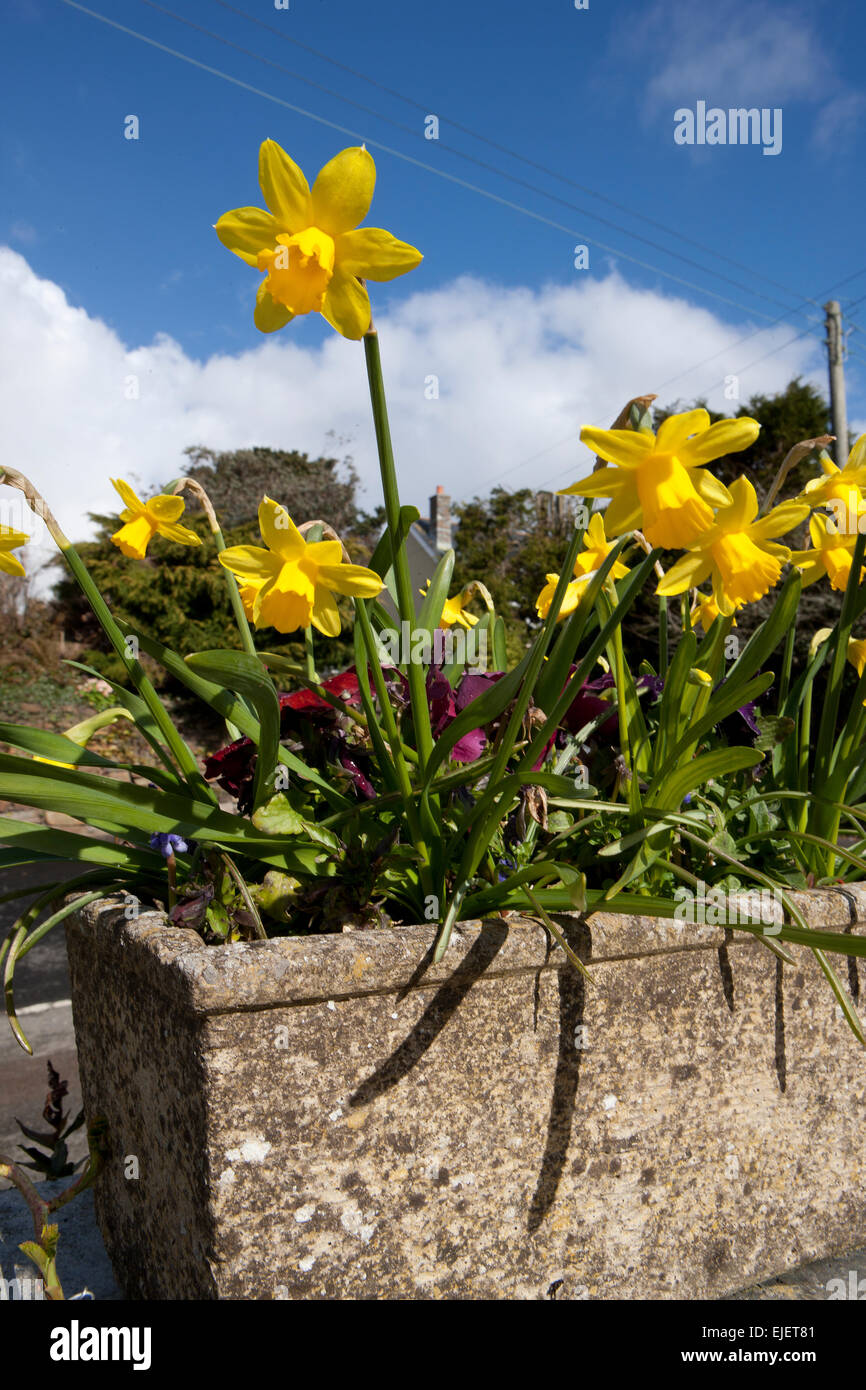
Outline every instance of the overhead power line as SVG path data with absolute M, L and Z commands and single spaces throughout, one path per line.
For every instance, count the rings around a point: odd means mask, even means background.
M 541 173 L 553 178 L 643 222 L 650 226 L 723 262 L 751 274 L 800 301 L 821 308 L 818 302 L 746 265 L 618 201 L 525 156 L 478 131 L 457 121 L 449 115 L 442 117 L 454 129 Z M 221 8 L 258 26 L 274 36 L 363 81 L 426 115 L 434 108 L 406 95 L 355 68 L 341 62 L 224 0 L 212 0 Z
M 226 81 L 230 84 L 368 145 L 493 202 L 576 239 L 579 243 L 593 246 L 611 255 L 700 294 L 731 306 L 750 316 L 778 322 L 772 317 L 699 284 L 656 266 L 570 226 L 563 224 L 408 154 L 255 86 L 120 23 L 73 0 L 62 0 L 62 3 L 195 68 Z
M 436 141 L 437 148 L 559 205 L 597 222 L 676 260 L 767 302 L 784 308 L 787 313 L 803 312 L 799 306 L 787 305 L 774 297 L 732 278 L 672 249 L 546 190 L 499 167 L 476 157 L 441 140 Z M 154 0 L 139 0 L 142 4 L 246 56 L 385 123 L 416 139 L 424 139 L 423 133 L 415 127 L 409 126 L 287 67 L 179 14 Z M 262 24 L 269 31 L 283 37 L 273 26 Z M 643 221 L 641 214 L 632 213 Z

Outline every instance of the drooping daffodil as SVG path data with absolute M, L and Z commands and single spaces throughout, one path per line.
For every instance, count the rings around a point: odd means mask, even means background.
M 18 577 L 25 576 L 25 570 L 19 559 L 10 552 L 24 545 L 30 540 L 29 535 L 18 531 L 13 528 L 0 524 L 0 571 Z
M 778 582 L 783 564 L 791 558 L 791 550 L 769 539 L 791 530 L 808 515 L 808 505 L 796 501 L 784 502 L 766 516 L 758 519 L 758 502 L 754 486 L 742 475 L 730 486 L 731 504 L 718 510 L 713 523 L 657 585 L 659 596 L 675 595 L 712 577 L 714 601 L 721 615 L 730 616 L 743 604 L 755 602 L 766 594 Z
M 341 542 L 334 540 L 308 542 L 298 530 L 284 507 L 266 496 L 258 508 L 259 526 L 266 548 L 244 545 L 228 548 L 219 554 L 219 561 L 235 575 L 247 600 L 248 614 L 258 628 L 269 626 L 284 634 L 312 625 L 329 638 L 338 636 L 342 628 L 335 594 L 366 598 L 376 597 L 384 587 L 381 577 L 370 569 L 343 561 Z
M 124 524 L 110 539 L 128 558 L 145 559 L 148 545 L 156 534 L 181 545 L 201 545 L 201 539 L 195 532 L 177 523 L 185 508 L 184 498 L 176 495 L 157 495 L 144 504 L 124 480 L 110 480 L 126 506 L 119 515 Z
M 473 596 L 471 587 L 463 590 L 452 598 L 446 598 L 438 624 L 439 628 L 448 629 L 456 625 L 468 629 L 477 624 L 479 618 L 465 610 L 465 606 Z M 422 597 L 426 597 L 430 587 L 431 580 L 427 579 L 425 589 L 419 591 Z
M 606 532 L 612 537 L 641 528 L 654 547 L 683 548 L 689 545 L 713 524 L 713 508 L 731 505 L 730 491 L 703 466 L 715 460 L 748 447 L 757 437 L 761 425 L 749 417 L 726 419 L 711 424 L 707 410 L 699 408 L 670 416 L 660 426 L 657 434 L 637 430 L 584 428 L 579 437 L 600 457 L 613 465 L 583 478 L 562 492 L 591 498 L 608 497 L 612 499 L 605 516 Z
M 832 519 L 814 512 L 808 525 L 813 548 L 792 552 L 791 563 L 801 570 L 803 586 L 808 586 L 827 576 L 833 589 L 844 592 L 848 582 L 857 536 L 838 529 Z M 861 570 L 860 583 L 865 572 L 865 568 Z
M 601 513 L 596 513 L 591 518 L 583 539 L 583 548 L 575 560 L 573 571 L 575 577 L 567 586 L 558 618 L 563 619 L 575 611 L 587 583 L 602 565 L 615 542 L 607 540 L 604 521 Z M 557 574 L 546 574 L 546 583 L 536 602 L 536 611 L 542 619 L 547 617 L 559 579 Z M 608 572 L 608 578 L 614 580 L 624 577 L 631 571 L 618 559 Z
M 843 469 L 839 468 L 826 452 L 821 453 L 819 460 L 824 476 L 811 479 L 807 482 L 799 500 L 807 502 L 812 508 L 824 506 L 831 510 L 833 514 L 828 530 L 831 535 L 834 527 L 847 536 L 856 535 L 862 517 L 866 514 L 866 498 L 863 491 L 866 487 L 866 433 L 855 442 Z
M 265 140 L 259 151 L 259 182 L 268 210 L 251 207 L 237 208 L 221 216 L 214 227 L 221 242 L 248 264 L 267 273 L 258 290 L 254 319 L 257 329 L 268 334 L 288 324 L 294 317 L 318 311 L 343 337 L 358 340 L 368 331 L 371 320 L 370 300 L 363 280 L 388 281 L 415 268 L 423 258 L 421 252 L 381 228 L 358 226 L 369 211 L 377 175 L 373 158 L 364 146 L 344 149 L 324 166 L 310 190 L 303 172 L 274 140 Z

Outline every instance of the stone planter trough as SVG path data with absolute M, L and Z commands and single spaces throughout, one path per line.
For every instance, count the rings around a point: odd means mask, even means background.
M 511 918 L 460 924 L 442 965 L 429 965 L 432 925 L 213 947 L 151 913 L 127 922 L 120 907 L 100 905 L 80 912 L 66 928 L 85 1112 L 108 1120 L 113 1155 L 96 1188 L 97 1214 L 117 1278 L 131 1299 L 663 1299 L 715 1297 L 794 1266 L 866 1243 L 864 1124 L 866 1053 L 854 1040 L 810 952 L 795 946 L 796 967 L 786 966 L 745 932 L 610 914 L 558 919 L 593 974 L 588 985 L 535 921 Z M 812 925 L 866 931 L 865 889 L 794 894 Z M 833 957 L 854 995 L 866 984 L 866 970 Z

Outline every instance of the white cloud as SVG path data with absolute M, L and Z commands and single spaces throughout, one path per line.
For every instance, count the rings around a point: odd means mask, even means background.
M 866 95 L 858 92 L 843 92 L 828 102 L 821 110 L 818 115 L 812 137 L 812 145 L 820 152 L 828 152 L 856 135 L 862 127 L 864 110 L 866 106 Z
M 730 0 L 723 8 L 696 6 L 692 0 L 659 0 L 630 31 L 625 43 L 632 55 L 664 54 L 660 66 L 646 65 L 651 74 L 645 92 L 647 112 L 654 117 L 661 109 L 692 105 L 698 98 L 725 108 L 743 106 L 780 107 L 802 101 L 819 107 L 812 143 L 819 150 L 856 136 L 864 98 L 841 78 L 828 46 L 816 28 L 813 6 L 768 4 L 760 0 Z
M 740 398 L 783 388 L 792 377 L 818 367 L 821 349 L 808 338 L 784 348 L 791 328 L 782 324 L 734 346 L 755 324 L 724 325 L 711 312 L 655 290 L 633 289 L 612 269 L 603 275 L 576 277 L 575 285 L 508 290 L 467 277 L 435 292 L 413 295 L 387 316 L 377 316 L 402 498 L 422 508 L 438 483 L 458 499 L 486 493 L 500 478 L 505 486 L 562 487 L 585 471 L 591 457 L 576 437 L 583 423 L 609 424 L 628 397 L 655 390 L 663 403 L 705 395 L 716 409 L 736 410 L 723 394 L 723 378 L 739 373 Z M 221 450 L 256 444 L 332 453 L 326 433 L 348 436 L 370 508 L 381 500 L 362 349 L 332 334 L 318 348 L 301 348 L 287 330 L 244 352 L 196 361 L 166 334 L 148 345 L 129 348 L 101 321 L 70 305 L 58 285 L 38 278 L 18 252 L 0 247 L 0 410 L 4 424 L 6 462 L 32 478 L 73 540 L 88 535 L 87 511 L 112 512 L 118 503 L 108 477 L 126 477 L 147 492 L 182 472 L 184 446 L 197 443 Z M 0 519 L 22 523 L 10 510 L 18 495 L 0 486 Z M 438 376 L 439 399 L 425 399 L 425 380 Z M 777 348 L 783 348 L 746 373 L 739 369 Z M 132 377 L 139 383 L 139 399 L 125 398 Z

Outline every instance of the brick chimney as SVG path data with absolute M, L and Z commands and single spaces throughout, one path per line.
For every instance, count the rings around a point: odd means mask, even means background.
M 431 538 L 437 550 L 443 552 L 451 547 L 452 543 L 451 527 L 450 498 L 444 491 L 443 487 L 439 485 L 436 490 L 436 494 L 430 498 L 429 504 L 430 510 L 430 528 Z

